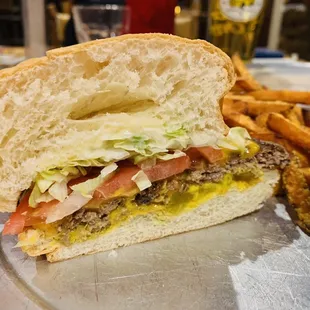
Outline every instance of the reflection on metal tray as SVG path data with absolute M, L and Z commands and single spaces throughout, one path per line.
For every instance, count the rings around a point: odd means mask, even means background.
M 27 257 L 18 249 L 13 249 L 17 239 L 10 237 L 1 238 L 0 257 L 0 291 L 1 309 L 9 310 L 44 309 L 107 309 L 111 310 L 134 309 L 160 309 L 164 310 L 185 309 L 282 309 L 310 309 L 310 239 L 291 222 L 284 205 L 274 198 L 260 211 L 218 226 L 166 238 L 109 252 L 78 258 L 64 262 L 49 264 L 45 260 Z M 261 64 L 253 64 L 254 73 L 259 75 L 266 84 L 266 77 L 276 84 L 277 76 L 272 73 L 272 64 L 267 69 Z M 305 72 L 298 68 L 301 73 L 292 79 L 286 79 L 281 74 L 276 88 L 281 88 L 282 83 L 298 89 L 293 83 Z M 4 223 L 8 216 L 0 214 L 0 223 Z

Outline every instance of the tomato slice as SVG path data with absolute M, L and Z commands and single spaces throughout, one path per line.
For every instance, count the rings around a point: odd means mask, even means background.
M 47 203 L 42 202 L 35 208 L 31 208 L 29 205 L 29 199 L 30 193 L 27 193 L 23 198 L 14 213 L 10 217 L 4 226 L 3 235 L 18 234 L 22 232 L 25 227 L 37 224 L 45 223 L 48 214 L 52 208 L 56 207 L 59 201 L 53 200 Z M 132 165 L 126 163 L 120 167 L 118 171 L 108 180 L 106 181 L 97 188 L 94 193 L 94 199 L 107 199 L 118 196 L 129 196 L 139 191 L 139 190 L 135 182 L 131 180 L 133 176 L 141 170 L 139 167 Z M 189 168 L 191 163 L 190 158 L 186 156 L 181 157 L 166 161 L 160 161 L 154 166 L 143 170 L 149 178 L 151 182 L 159 181 L 180 173 Z M 69 186 L 86 181 L 92 177 L 86 176 L 75 179 L 69 182 Z
M 223 161 L 225 159 L 225 155 L 223 151 L 220 149 L 215 149 L 211 147 L 207 146 L 208 147 L 198 147 L 197 150 L 208 162 L 212 164 L 214 163 Z
M 154 166 L 150 168 L 147 168 L 143 170 L 146 174 L 151 182 L 162 180 L 177 174 L 181 173 L 185 170 L 189 168 L 191 163 L 189 157 L 187 156 L 183 156 L 178 158 L 177 158 L 166 161 L 163 161 L 159 162 Z
M 39 224 L 45 223 L 48 211 L 60 202 L 56 200 L 46 203 L 42 202 L 35 208 L 29 207 L 29 199 L 30 193 L 27 193 L 22 199 L 15 212 L 11 214 L 10 218 L 5 224 L 4 228 L 2 232 L 3 235 L 13 235 L 21 233 L 25 227 L 34 225 Z
M 50 213 L 51 208 L 53 208 L 60 202 L 57 200 L 51 200 L 53 201 L 39 203 L 37 207 L 35 208 L 29 208 L 32 210 L 29 210 L 26 216 L 25 225 L 26 226 L 31 226 L 37 224 L 41 224 L 45 223 L 48 213 L 49 211 Z
M 120 195 L 127 196 L 131 195 L 138 190 L 137 184 L 130 179 L 141 170 L 136 166 L 121 167 L 112 178 L 105 182 L 96 189 L 93 196 L 95 198 L 107 199 L 113 197 Z M 177 174 L 181 173 L 190 167 L 190 159 L 187 155 L 182 157 L 176 158 L 171 160 L 158 162 L 155 166 L 148 168 L 143 170 L 148 177 L 151 182 L 162 180 Z
M 105 199 L 110 198 L 116 194 L 129 195 L 131 194 L 133 190 L 137 188 L 136 184 L 131 179 L 135 174 L 139 172 L 140 168 L 136 166 L 121 167 L 110 179 L 106 181 L 95 190 L 93 197 L 98 198 Z M 118 193 L 119 189 L 123 192 Z
M 197 148 L 193 147 L 185 151 L 186 155 L 190 157 L 191 161 L 196 161 L 202 159 L 203 156 L 202 155 L 198 150 Z
M 11 215 L 7 222 L 5 223 L 4 228 L 2 232 L 2 235 L 13 235 L 18 234 L 22 232 L 24 228 L 27 214 L 30 209 L 28 201 L 29 200 L 30 192 L 28 192 L 22 199 L 15 212 L 11 214 Z

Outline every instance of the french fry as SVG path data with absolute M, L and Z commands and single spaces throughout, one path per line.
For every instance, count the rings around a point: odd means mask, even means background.
M 251 92 L 248 94 L 258 100 L 269 101 L 277 101 L 277 100 L 289 102 L 294 103 L 299 103 L 310 104 L 310 92 L 301 91 L 283 90 L 259 90 Z
M 224 98 L 228 100 L 226 104 L 236 112 L 247 114 L 251 116 L 257 116 L 263 113 L 271 113 L 273 112 L 278 113 L 282 113 L 287 112 L 293 109 L 294 105 L 290 103 L 279 101 L 258 101 L 248 96 L 231 95 Z M 231 102 L 233 99 L 233 103 Z
M 300 168 L 303 168 L 303 164 L 300 159 L 299 155 L 294 153 L 294 155 L 289 166 L 285 170 L 283 174 L 283 183 L 286 190 L 289 201 L 294 207 L 299 219 L 298 224 L 310 232 L 310 191 L 308 186 L 306 177 Z
M 241 84 L 240 86 L 237 80 L 235 84 L 232 88 L 231 91 L 235 94 L 241 94 L 245 92 L 245 91 L 241 86 Z
M 286 117 L 287 118 L 294 123 L 294 124 L 299 125 L 305 126 L 305 122 L 303 116 L 302 110 L 299 106 L 295 105 L 294 108 L 289 111 L 288 111 L 285 113 L 284 114 Z
M 236 95 L 233 93 L 228 93 L 225 97 L 225 98 L 233 100 L 238 100 L 242 101 L 247 100 L 255 100 L 255 98 L 251 96 L 245 95 Z
M 300 168 L 301 171 L 307 182 L 308 186 L 310 186 L 310 167 L 306 167 L 308 168 Z
M 271 113 L 269 116 L 267 123 L 269 128 L 278 133 L 293 143 L 303 148 L 303 149 L 310 150 L 310 131 L 306 130 L 303 126 L 297 125 L 280 114 L 275 113 Z
M 259 115 L 258 115 L 255 119 L 256 124 L 261 127 L 266 128 L 268 127 L 267 123 L 269 116 L 270 113 L 263 113 Z
M 307 110 L 303 110 L 303 118 L 305 123 L 305 127 L 306 126 L 310 127 L 310 111 Z
M 226 97 L 225 96 L 222 107 L 222 111 L 223 115 L 227 115 L 231 113 L 245 113 L 247 109 L 246 104 L 241 101 L 235 101 Z
M 254 132 L 255 133 L 261 133 L 261 134 L 265 133 L 267 134 L 269 132 L 268 129 L 259 127 L 250 117 L 241 113 L 229 113 L 225 115 L 224 114 L 224 119 L 227 125 L 231 127 L 239 126 L 242 127 L 246 128 L 249 132 L 250 133 Z
M 277 113 L 281 113 L 289 111 L 293 108 L 293 105 L 289 103 L 280 101 L 263 101 L 251 100 L 247 99 L 242 101 L 246 102 L 247 110 L 246 114 L 248 114 L 251 116 L 257 116 L 263 113 L 273 113 L 271 112 Z
M 232 61 L 235 68 L 235 70 L 239 78 L 238 83 L 241 87 L 248 91 L 253 91 L 262 89 L 262 87 L 254 78 L 250 73 L 238 54 L 234 54 L 232 57 Z

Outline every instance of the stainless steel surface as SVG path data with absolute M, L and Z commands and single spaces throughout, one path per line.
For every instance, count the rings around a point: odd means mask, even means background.
M 213 309 L 282 309 L 310 309 L 310 239 L 291 222 L 284 205 L 274 198 L 268 202 L 262 210 L 251 215 L 211 228 L 170 237 L 147 243 L 58 263 L 50 264 L 42 259 L 29 258 L 18 249 L 12 249 L 16 241 L 14 237 L 5 237 L 1 238 L 0 257 L 0 309 L 10 310 L 39 309 L 107 309 L 111 310 L 134 309 Z M 5 221 L 5 215 L 0 215 L 0 223 Z M 255 66 L 261 69 L 261 64 Z
M 161 309 L 310 309 L 310 249 L 309 238 L 297 228 L 290 220 L 283 205 L 273 200 L 259 212 L 216 227 L 171 237 L 118 250 L 54 264 L 49 264 L 45 260 L 30 258 L 21 253 L 19 249 L 12 249 L 15 243 L 14 238 L 6 237 L 2 239 L 1 265 L 5 276 L 2 286 L 10 282 L 9 277 L 23 289 L 25 296 L 18 308 L 15 303 L 17 290 L 11 285 L 12 290 L 0 294 L 7 304 L 5 309 L 27 309 L 27 303 L 32 300 L 49 309 Z

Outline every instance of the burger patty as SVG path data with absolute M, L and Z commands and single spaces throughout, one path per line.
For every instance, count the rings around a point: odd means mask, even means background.
M 283 170 L 289 163 L 290 162 L 290 158 L 289 154 L 284 147 L 278 144 L 270 142 L 264 141 L 256 140 L 254 141 L 260 145 L 260 150 L 258 154 L 256 154 L 255 158 L 256 158 L 260 166 L 264 169 L 268 169 L 272 170 L 275 169 L 279 169 Z
M 282 146 L 269 142 L 256 141 L 261 147 L 260 151 L 252 159 L 242 159 L 238 157 L 232 159 L 224 165 L 209 164 L 198 167 L 193 167 L 189 170 L 181 174 L 162 181 L 154 182 L 152 186 L 137 194 L 133 199 L 137 206 L 153 204 L 168 204 L 172 193 L 186 191 L 191 184 L 202 184 L 208 182 L 220 182 L 227 173 L 230 173 L 237 177 L 247 176 L 252 178 L 259 177 L 261 173 L 261 168 L 266 169 L 284 169 L 289 163 L 289 154 Z M 116 198 L 107 202 L 103 202 L 99 207 L 92 209 L 88 209 L 87 206 L 82 208 L 64 219 L 57 230 L 63 235 L 65 240 L 67 237 L 67 232 L 76 229 L 79 225 L 83 225 L 88 230 L 89 234 L 98 232 L 110 226 L 110 221 L 108 215 L 117 208 L 125 206 L 126 198 Z

